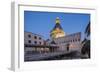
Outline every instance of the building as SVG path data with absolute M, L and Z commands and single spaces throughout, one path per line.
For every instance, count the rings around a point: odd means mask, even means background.
M 57 50 L 62 51 L 69 51 L 67 52 L 76 51 L 81 51 L 81 33 L 79 32 L 77 33 L 71 34 L 66 36 L 53 39 L 55 42 L 56 43 L 59 45 L 59 49 Z
M 45 44 L 45 39 L 44 41 L 43 36 L 29 32 L 26 32 L 25 30 L 24 35 L 24 47 L 25 45 L 24 49 L 26 54 L 29 54 L 27 53 L 31 54 L 32 52 L 32 54 L 36 53 L 40 53 L 44 51 L 45 49 L 45 51 L 49 49 L 47 48 L 44 49 L 43 47 L 40 47 Z
M 60 24 L 60 20 L 58 16 L 56 19 L 56 23 L 55 27 L 51 30 L 50 35 L 52 39 L 65 36 L 65 31 L 64 33 L 63 29 Z
M 59 46 L 58 51 L 69 51 L 67 52 L 75 51 L 79 51 L 80 53 L 81 49 L 81 32 L 74 33 L 69 35 L 67 33 L 67 36 L 63 30 L 63 27 L 62 29 L 60 22 L 60 20 L 57 16 L 56 21 L 56 23 L 54 27 L 51 31 L 50 34 L 51 40 L 48 42 L 53 41 Z
M 66 35 L 62 27 L 61 26 L 59 16 L 58 18 L 57 16 L 56 21 L 54 28 L 50 31 L 50 37 L 52 37 L 48 40 L 44 40 L 43 37 L 43 36 L 29 32 L 24 32 L 24 40 L 25 48 L 24 46 L 25 50 L 25 53 L 33 53 L 31 54 L 36 53 L 40 53 L 55 52 L 65 52 L 63 51 L 70 53 L 68 52 L 76 51 L 80 52 L 81 50 L 81 32 L 77 32 L 72 34 L 67 35 L 69 34 Z
M 52 52 L 55 51 L 57 49 L 57 45 L 55 45 L 52 41 L 50 44 L 46 44 L 48 43 L 43 39 L 43 36 L 29 32 L 26 32 L 25 30 L 24 35 L 24 48 L 25 54 L 35 54 L 39 53 L 37 54 L 42 53 Z
M 25 30 L 24 35 L 24 44 L 28 44 L 31 45 L 29 44 L 34 45 L 43 45 L 44 43 L 44 41 L 43 36 L 29 32 L 26 32 Z

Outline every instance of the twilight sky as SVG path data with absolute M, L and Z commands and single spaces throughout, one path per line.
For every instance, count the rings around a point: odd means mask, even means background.
M 83 34 L 86 27 L 90 20 L 90 14 L 71 13 L 67 13 L 53 12 L 43 12 L 29 11 L 24 11 L 24 31 L 26 31 L 30 32 L 44 36 L 45 40 L 46 39 L 50 38 L 50 31 L 52 30 L 55 25 L 56 16 L 57 17 L 61 18 L 60 19 L 61 25 L 66 34 L 70 34 L 78 32 L 82 32 L 82 39 L 84 36 Z

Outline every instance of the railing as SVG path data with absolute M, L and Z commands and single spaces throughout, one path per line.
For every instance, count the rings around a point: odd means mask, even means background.
M 37 45 L 39 44 L 35 45 L 37 44 L 34 45 L 24 44 L 24 47 L 29 47 L 42 48 L 58 48 L 58 46 L 56 45 Z

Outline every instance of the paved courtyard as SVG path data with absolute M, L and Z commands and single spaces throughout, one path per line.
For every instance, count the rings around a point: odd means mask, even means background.
M 26 60 L 24 61 L 34 61 L 47 60 L 56 60 L 69 59 L 80 59 L 81 58 L 81 54 L 80 53 L 75 51 L 67 53 L 69 52 L 65 51 L 63 52 L 59 52 L 47 53 L 39 54 L 35 54 L 25 55 L 24 59 Z

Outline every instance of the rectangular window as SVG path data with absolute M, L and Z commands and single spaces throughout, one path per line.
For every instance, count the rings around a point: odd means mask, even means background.
M 41 37 L 39 37 L 39 40 L 41 40 Z
M 35 44 L 37 44 L 37 41 L 34 41 Z
M 29 38 L 31 38 L 31 35 L 28 35 Z
M 37 36 L 34 36 L 34 39 L 37 39 Z
M 28 40 L 28 43 L 31 43 L 31 40 Z

